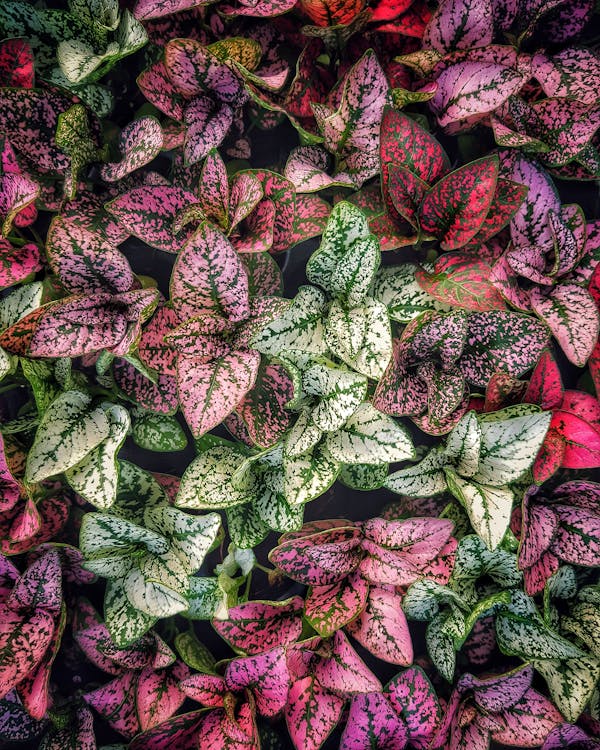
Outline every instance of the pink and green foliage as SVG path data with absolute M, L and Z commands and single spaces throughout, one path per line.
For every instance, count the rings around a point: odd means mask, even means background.
M 519 567 L 523 570 L 526 590 L 531 595 L 538 593 L 542 590 L 550 576 L 564 563 L 595 568 L 600 566 L 600 485 L 582 480 L 575 480 L 558 486 L 548 499 L 540 496 L 533 487 L 525 496 L 521 512 L 521 542 L 519 556 Z

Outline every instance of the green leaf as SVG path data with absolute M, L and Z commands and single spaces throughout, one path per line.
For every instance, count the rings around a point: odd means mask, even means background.
M 518 656 L 527 660 L 546 660 L 583 658 L 585 654 L 571 643 L 543 624 L 538 616 L 523 616 L 513 612 L 507 612 L 498 614 L 496 621 L 496 638 L 501 651 L 506 654 Z
M 445 471 L 448 486 L 453 495 L 461 502 L 467 511 L 472 527 L 491 551 L 500 544 L 509 525 L 514 498 L 512 490 L 507 487 L 493 487 L 480 484 L 473 481 L 468 482 L 460 477 L 455 471 L 446 466 Z
M 104 617 L 106 626 L 113 641 L 118 648 L 125 648 L 138 639 L 155 625 L 157 618 L 143 613 L 135 609 L 131 604 L 119 584 L 108 580 L 104 600 Z
M 116 501 L 110 508 L 111 514 L 126 518 L 136 524 L 143 525 L 144 521 L 144 515 L 150 508 L 168 504 L 169 500 L 164 489 L 151 473 L 134 464 L 120 459 L 118 465 L 119 478 Z
M 332 352 L 354 370 L 376 380 L 382 376 L 392 355 L 392 339 L 391 328 L 385 305 L 367 296 L 362 306 L 349 309 L 336 300 L 332 303 L 325 326 L 325 339 Z
M 499 487 L 518 480 L 530 469 L 545 438 L 552 416 L 551 412 L 542 412 L 498 421 L 481 421 L 481 449 L 478 470 L 473 476 L 473 481 L 486 485 Z
M 228 531 L 231 539 L 236 546 L 243 549 L 253 548 L 265 539 L 270 530 L 269 526 L 261 517 L 253 501 L 226 508 Z
M 552 700 L 568 722 L 575 723 L 591 698 L 600 679 L 600 659 L 588 655 L 567 661 L 553 660 L 533 661 L 533 666 L 546 680 Z
M 275 319 L 265 326 L 251 341 L 251 346 L 258 351 L 266 355 L 277 356 L 290 350 L 300 350 L 318 355 L 326 352 L 327 348 L 324 338 L 323 318 L 326 308 L 326 298 L 322 291 L 315 287 L 307 286 L 302 286 L 290 306 L 281 317 Z
M 188 596 L 188 608 L 185 614 L 190 618 L 196 620 L 208 620 L 213 618 L 223 602 L 224 593 L 222 590 L 216 577 L 192 577 L 190 580 L 190 586 Z
M 85 106 L 81 104 L 75 104 L 65 112 L 59 115 L 55 136 L 56 145 L 71 158 L 71 167 L 65 182 L 65 194 L 68 200 L 73 200 L 76 194 L 79 175 L 84 167 L 94 161 L 103 161 L 106 157 L 106 150 L 97 148 L 90 129 L 87 111 Z
M 110 430 L 109 422 L 104 410 L 99 407 L 91 408 L 91 398 L 88 394 L 78 391 L 67 391 L 56 398 L 50 405 L 42 418 L 27 460 L 25 476 L 26 481 L 32 483 L 37 482 L 60 473 L 80 462 L 84 457 L 109 436 Z
M 164 453 L 184 450 L 187 445 L 187 438 L 184 431 L 175 417 L 173 416 L 140 410 L 136 410 L 133 414 L 132 436 L 134 441 L 138 446 L 147 450 Z
M 339 472 L 340 464 L 332 458 L 323 446 L 319 445 L 311 452 L 302 456 L 284 459 L 284 497 L 291 506 L 304 504 L 322 495 L 334 482 Z
M 234 448 L 216 446 L 201 453 L 187 468 L 183 475 L 175 504 L 179 507 L 200 509 L 205 508 L 227 508 L 251 501 L 254 496 L 254 478 L 249 468 L 245 454 Z
M 426 628 L 426 640 L 427 650 L 435 666 L 443 677 L 449 682 L 452 682 L 454 674 L 456 662 L 456 655 L 454 647 L 454 638 L 446 632 L 444 628 L 447 616 L 440 614 L 433 619 Z
M 449 434 L 446 441 L 446 456 L 454 463 L 457 473 L 463 477 L 471 477 L 477 472 L 481 447 L 481 429 L 475 412 L 471 411 L 465 414 Z
M 415 458 L 416 456 L 412 442 L 406 430 L 391 417 L 381 413 L 366 401 L 359 406 L 354 413 L 339 430 L 326 436 L 325 444 L 334 459 L 347 464 L 378 464 L 402 461 Z
M 214 668 L 217 661 L 206 646 L 196 637 L 195 633 L 188 631 L 177 634 L 174 640 L 175 647 L 182 661 L 196 671 L 203 673 L 214 673 Z
M 159 506 L 148 510 L 145 514 L 146 527 L 166 537 L 169 541 L 169 550 L 178 557 L 183 569 L 188 574 L 195 573 L 200 567 L 206 555 L 212 547 L 221 526 L 221 518 L 216 512 L 201 516 L 191 515 L 170 506 L 163 507 Z
M 125 439 L 130 426 L 129 414 L 125 408 L 117 404 L 102 403 L 100 407 L 106 415 L 109 425 L 109 435 L 80 462 L 65 472 L 65 477 L 73 489 L 82 497 L 93 505 L 103 510 L 108 508 L 116 501 L 118 478 L 118 469 L 116 457 Z
M 373 296 L 387 307 L 390 318 L 399 322 L 407 323 L 416 318 L 424 312 L 432 310 L 437 311 L 450 311 L 449 306 L 439 302 L 422 289 L 417 282 L 415 276 L 418 266 L 411 263 L 406 263 L 396 266 L 387 266 L 380 269 L 376 274 L 373 287 Z
M 334 284 L 333 280 L 338 269 L 342 269 L 348 253 L 352 253 L 353 244 L 358 242 L 357 251 L 352 255 L 356 257 L 360 248 L 366 247 L 367 252 L 373 252 L 370 232 L 367 218 L 357 207 L 350 203 L 341 200 L 332 210 L 326 225 L 319 248 L 311 256 L 306 267 L 307 278 L 311 283 L 316 284 L 336 296 L 344 286 L 340 278 Z M 365 261 L 374 274 L 379 262 L 378 256 L 375 267 L 371 266 L 375 259 L 369 258 Z M 377 240 L 373 237 L 377 251 L 379 253 Z
M 442 448 L 433 448 L 423 460 L 416 464 L 392 473 L 388 477 L 384 486 L 393 492 L 411 497 L 427 497 L 442 493 L 448 488 L 443 468 L 447 462 Z
M 361 491 L 371 491 L 382 487 L 387 477 L 389 469 L 388 464 L 381 464 L 377 465 L 369 464 L 354 464 L 352 465 L 344 465 L 341 470 L 338 478 L 341 483 L 348 487 Z

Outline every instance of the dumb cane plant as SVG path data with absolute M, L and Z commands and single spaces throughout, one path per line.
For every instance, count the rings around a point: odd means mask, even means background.
M 593 183 L 600 178 L 597 9 L 592 0 L 353 0 L 70 0 L 64 3 L 5 0 L 0 12 L 0 745 L 57 750 L 444 750 L 488 750 L 495 747 L 600 748 L 600 476 L 600 217 Z

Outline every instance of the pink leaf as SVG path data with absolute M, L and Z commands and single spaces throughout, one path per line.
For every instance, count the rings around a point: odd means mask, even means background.
M 378 658 L 390 663 L 407 666 L 413 662 L 413 649 L 411 637 L 406 618 L 402 609 L 399 595 L 382 587 L 372 587 L 365 608 L 357 619 L 350 623 L 347 627 L 348 632 L 364 647 L 372 654 Z
M 210 150 L 219 146 L 227 134 L 233 122 L 233 111 L 228 104 L 213 101 L 209 96 L 197 96 L 186 106 L 184 114 L 184 121 L 186 128 L 184 146 L 185 164 L 192 165 L 203 159 L 208 154 Z
M 8 39 L 0 44 L 0 88 L 22 88 L 31 89 L 34 84 L 34 56 L 29 42 L 25 39 Z
M 360 574 L 352 573 L 346 579 L 334 584 L 322 586 L 312 586 L 307 594 L 305 606 L 305 617 L 321 637 L 328 637 L 355 619 L 362 611 L 366 605 L 369 588 L 368 584 Z
M 569 360 L 574 364 L 580 367 L 584 366 L 591 354 L 596 343 L 600 329 L 600 318 L 594 301 L 586 289 L 575 284 L 566 282 L 556 286 L 546 297 L 538 287 L 530 290 L 530 298 L 533 310 L 549 327 Z
M 209 312 L 216 312 L 233 322 L 243 321 L 249 314 L 249 304 L 248 279 L 247 274 L 237 254 L 228 239 L 211 224 L 205 222 L 199 229 L 186 243 L 179 254 L 172 272 L 170 288 L 173 306 L 183 319 Z
M 120 135 L 119 146 L 122 157 L 121 162 L 105 164 L 101 170 L 101 175 L 104 180 L 111 182 L 116 182 L 137 169 L 151 162 L 159 153 L 163 145 L 163 138 L 161 126 L 157 119 L 152 116 L 144 116 L 128 124 Z
M 175 713 L 185 700 L 185 695 L 179 687 L 179 681 L 188 676 L 189 670 L 183 663 L 179 662 L 171 668 L 156 671 L 147 667 L 140 673 L 137 679 L 136 706 L 141 732 L 163 723 Z
M 548 212 L 551 210 L 557 213 L 560 211 L 560 201 L 555 186 L 544 170 L 536 163 L 523 156 L 519 156 L 511 164 L 505 176 L 529 188 L 527 193 L 524 202 L 513 218 L 511 224 L 511 234 L 514 245 L 518 247 L 525 246 L 537 245 L 545 249 L 552 247 L 553 243 L 551 230 L 548 221 Z
M 437 51 L 444 54 L 460 49 L 469 49 L 473 47 L 484 47 L 491 44 L 493 37 L 492 4 L 489 0 L 470 2 L 463 0 L 444 0 L 433 14 L 426 28 L 423 38 L 423 46 Z
M 549 700 L 534 690 L 530 688 L 520 701 L 497 717 L 503 728 L 492 732 L 493 739 L 497 742 L 512 745 L 518 747 L 533 747 L 541 745 L 554 726 L 563 722 L 562 716 Z
M 271 717 L 276 715 L 283 710 L 287 702 L 290 678 L 286 662 L 285 651 L 283 647 L 278 647 L 258 655 L 236 658 L 228 664 L 225 674 L 225 681 L 228 689 L 233 690 L 251 689 L 255 699 L 258 712 L 264 716 Z
M 453 521 L 431 518 L 413 518 L 405 520 L 385 520 L 380 517 L 366 521 L 363 525 L 363 529 L 365 536 L 380 545 L 408 554 L 415 559 L 430 560 L 437 556 L 449 539 L 453 529 Z
M 187 696 L 207 707 L 219 707 L 224 705 L 224 697 L 227 691 L 225 678 L 219 675 L 211 674 L 199 674 L 195 673 L 187 677 L 180 681 L 180 687 Z
M 199 437 L 220 424 L 226 416 L 234 410 L 253 385 L 257 375 L 261 356 L 255 351 L 235 351 L 208 364 L 191 357 L 180 356 L 178 363 L 178 373 L 177 378 L 179 399 L 182 411 L 189 426 L 195 437 Z
M 2 698 L 29 674 L 36 666 L 42 658 L 51 642 L 55 627 L 54 617 L 48 612 L 39 608 L 30 614 L 18 614 L 6 604 L 0 604 L 0 697 Z
M 293 682 L 290 688 L 285 713 L 287 727 L 293 743 L 297 750 L 318 750 L 339 722 L 345 702 L 345 699 L 331 693 L 322 687 L 314 677 L 309 676 Z
M 486 157 L 464 166 L 444 177 L 427 193 L 419 209 L 419 219 L 422 230 L 441 239 L 441 247 L 445 250 L 454 250 L 464 245 L 471 240 L 480 229 L 488 213 L 495 193 L 498 176 L 498 162 L 496 157 Z
M 156 384 L 148 379 L 131 364 L 125 360 L 117 359 L 112 367 L 117 386 L 126 394 L 142 407 L 156 413 L 171 414 L 177 410 L 177 384 L 175 376 L 158 374 Z
M 166 115 L 176 121 L 181 121 L 183 117 L 183 107 L 182 98 L 170 78 L 166 67 L 163 61 L 159 60 L 151 65 L 138 76 L 137 83 L 145 98 Z
M 320 662 L 315 666 L 315 677 L 323 687 L 346 696 L 361 693 L 377 692 L 381 690 L 381 684 L 374 674 L 369 670 L 352 647 L 343 631 L 337 631 L 331 640 L 332 652 L 328 658 L 321 658 Z
M 228 610 L 228 620 L 213 620 L 212 625 L 222 638 L 232 645 L 250 654 L 256 654 L 269 649 L 294 643 L 300 635 L 302 628 L 302 620 L 303 600 L 299 597 L 294 597 L 283 602 L 251 601 L 238 605 Z
M 275 444 L 283 435 L 291 424 L 291 413 L 285 409 L 286 403 L 292 399 L 294 392 L 293 384 L 286 370 L 280 365 L 267 365 L 264 369 L 259 371 L 256 383 L 237 407 L 237 411 L 244 421 L 253 443 L 262 447 L 269 447 Z
M 73 293 L 85 293 L 108 292 L 115 293 L 128 291 L 133 284 L 133 273 L 125 256 L 99 236 L 76 224 L 58 216 L 51 222 L 46 241 L 46 252 L 53 271 L 60 277 L 63 286 Z
M 497 108 L 513 94 L 519 90 L 525 81 L 525 76 L 514 68 L 494 63 L 472 62 L 467 61 L 450 65 L 437 78 L 438 88 L 431 102 L 431 106 L 438 119 L 439 124 L 443 127 L 471 117 L 481 117 Z
M 31 274 L 41 269 L 41 261 L 38 246 L 32 243 L 27 243 L 20 248 L 12 246 L 8 240 L 0 238 L 0 288 L 9 287 L 22 281 Z
M 414 746 L 422 749 L 428 746 L 430 740 L 441 718 L 441 712 L 436 693 L 425 673 L 420 667 L 414 666 L 397 675 L 386 687 L 384 693 L 399 716 L 406 722 L 410 743 Z
M 600 567 L 600 514 L 580 508 L 574 508 L 564 505 L 555 505 L 553 508 L 558 518 L 559 524 L 551 544 L 551 551 L 563 561 L 571 564 L 592 567 Z
M 538 363 L 532 373 L 523 401 L 527 403 L 538 404 L 542 409 L 546 410 L 556 408 L 560 406 L 563 400 L 563 386 L 560 371 L 552 354 L 547 350 L 541 353 Z
M 173 233 L 173 223 L 179 211 L 198 200 L 194 194 L 179 187 L 162 185 L 156 186 L 151 185 L 136 188 L 120 195 L 106 205 L 106 210 L 113 216 L 132 234 L 152 247 L 176 254 L 190 235 L 185 231 L 176 237 Z
M 7 602 L 11 608 L 18 612 L 34 611 L 40 609 L 55 615 L 60 612 L 62 600 L 62 577 L 59 557 L 56 549 L 50 548 L 45 553 L 29 566 L 16 583 Z
M 86 703 L 95 709 L 107 722 L 110 726 L 126 738 L 130 739 L 140 731 L 140 724 L 136 712 L 135 694 L 137 679 L 136 673 L 131 671 L 88 693 L 83 696 Z
M 524 499 L 523 508 L 523 525 L 521 543 L 519 553 L 519 569 L 530 568 L 550 546 L 558 527 L 558 518 L 552 507 L 538 504 Z

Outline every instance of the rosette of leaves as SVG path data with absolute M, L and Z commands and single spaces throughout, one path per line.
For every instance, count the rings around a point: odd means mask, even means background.
M 568 721 L 576 721 L 594 694 L 600 679 L 600 662 L 594 648 L 590 650 L 586 639 L 582 639 L 568 627 L 570 622 L 566 619 L 566 628 L 562 627 L 563 618 L 558 615 L 559 610 L 549 603 L 553 597 L 572 600 L 577 590 L 575 575 L 568 575 L 566 567 L 563 574 L 558 574 L 549 580 L 544 599 L 544 615 L 540 614 L 534 600 L 521 591 L 512 591 L 510 606 L 496 616 L 495 626 L 497 643 L 503 653 L 519 657 L 533 666 L 545 679 L 554 704 Z
M 109 633 L 118 646 L 125 646 L 141 636 L 159 619 L 187 610 L 190 590 L 190 576 L 198 570 L 217 536 L 221 523 L 219 515 L 192 516 L 174 508 L 159 505 L 147 508 L 143 515 L 143 524 L 133 522 L 122 516 L 88 512 L 83 518 L 80 536 L 80 547 L 84 556 L 86 569 L 108 579 L 104 605 L 104 614 Z
M 360 188 L 366 180 L 376 175 L 378 170 L 379 128 L 384 107 L 391 103 L 391 93 L 388 81 L 374 50 L 370 49 L 346 72 L 338 90 L 334 89 L 324 102 L 315 102 L 311 105 L 323 145 L 300 146 L 291 152 L 284 171 L 285 176 L 293 182 L 299 192 L 312 192 L 334 186 L 340 186 Z
M 508 527 L 514 501 L 518 498 L 518 483 L 526 477 L 542 444 L 549 426 L 551 414 L 533 407 L 511 408 L 480 416 L 471 411 L 465 414 L 449 434 L 444 445 L 432 448 L 420 462 L 389 475 L 385 483 L 386 487 L 397 493 L 415 497 L 435 495 L 449 490 L 467 511 L 471 525 L 492 551 L 500 544 Z
M 521 523 L 520 534 L 519 568 L 523 571 L 526 592 L 530 595 L 541 593 L 549 578 L 556 573 L 563 564 L 595 568 L 600 566 L 600 484 L 583 480 L 573 480 L 557 486 L 547 498 L 533 485 L 524 496 L 520 516 Z
M 268 267 L 269 259 L 262 259 L 261 253 L 283 251 L 298 243 L 321 233 L 330 209 L 328 204 L 317 196 L 296 195 L 294 187 L 290 182 L 274 172 L 255 169 L 243 169 L 228 177 L 226 166 L 216 149 L 211 149 L 203 163 L 197 189 L 192 193 L 186 180 L 178 179 L 172 184 L 147 185 L 132 188 L 106 204 L 107 211 L 129 232 L 151 246 L 169 252 L 178 252 L 201 222 L 210 221 L 224 233 L 238 252 L 257 254 L 255 258 L 247 257 L 247 262 L 261 264 Z
M 444 572 L 445 560 L 450 559 L 456 545 L 451 536 L 453 522 L 444 519 L 417 518 L 402 520 L 372 519 L 361 525 L 341 520 L 313 522 L 305 525 L 301 531 L 284 535 L 268 557 L 276 567 L 292 579 L 309 587 L 304 603 L 304 617 L 320 636 L 329 637 L 343 626 L 362 645 L 380 659 L 404 666 L 412 664 L 413 652 L 411 637 L 400 606 L 401 598 L 397 587 L 409 585 L 422 576 L 435 574 L 441 580 L 445 580 Z
M 113 97 L 109 88 L 98 83 L 119 61 L 137 51 L 146 44 L 148 37 L 142 24 L 127 10 L 121 10 L 118 0 L 69 0 L 67 9 L 58 9 L 13 0 L 3 4 L 0 13 L 0 25 L 3 37 L 27 37 L 34 55 L 36 75 L 50 83 L 73 92 L 100 114 L 105 115 L 112 111 Z
M 435 666 L 446 680 L 452 681 L 456 665 L 456 655 L 470 638 L 481 659 L 489 650 L 483 634 L 493 626 L 488 618 L 510 604 L 510 590 L 518 586 L 522 579 L 516 568 L 514 554 L 501 549 L 490 552 L 478 536 L 469 535 L 462 538 L 456 550 L 450 577 L 447 581 L 435 581 L 429 574 L 410 585 L 402 601 L 402 606 L 407 617 L 414 620 L 427 621 L 426 642 L 428 652 Z
M 595 346 L 600 329 L 600 319 L 594 299 L 587 288 L 594 269 L 598 262 L 598 249 L 600 239 L 596 222 L 587 223 L 580 207 L 575 204 L 561 206 L 554 185 L 546 173 L 533 163 L 522 157 L 513 164 L 512 175 L 531 187 L 525 203 L 511 224 L 512 243 L 494 265 L 491 278 L 498 289 L 511 305 L 521 310 L 532 311 L 547 324 L 569 360 L 577 366 L 584 366 Z

